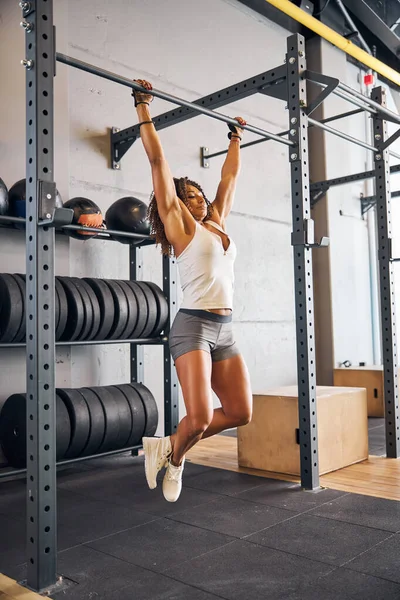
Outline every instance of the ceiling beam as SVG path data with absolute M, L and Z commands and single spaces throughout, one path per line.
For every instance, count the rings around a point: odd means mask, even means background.
M 342 0 L 346 6 L 389 50 L 399 57 L 400 55 L 400 38 L 390 28 L 364 0 Z

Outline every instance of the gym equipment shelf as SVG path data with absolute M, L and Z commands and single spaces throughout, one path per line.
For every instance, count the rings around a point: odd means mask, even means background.
M 55 208 L 56 186 L 53 180 L 54 166 L 54 118 L 55 32 L 53 26 L 53 1 L 34 0 L 21 3 L 23 18 L 32 24 L 26 31 L 26 57 L 22 63 L 26 68 L 26 120 L 27 126 L 26 149 L 26 219 L 0 217 L 1 230 L 10 228 L 16 223 L 25 226 L 26 245 L 27 385 L 26 390 L 29 407 L 27 422 L 27 455 L 31 456 L 26 470 L 9 470 L 1 472 L 0 477 L 9 477 L 25 473 L 27 478 L 27 586 L 36 591 L 49 590 L 57 581 L 57 532 L 56 467 L 81 460 L 79 458 L 56 463 L 55 390 L 55 345 L 92 345 L 93 341 L 55 343 L 54 268 L 54 251 L 56 226 L 74 230 L 82 228 L 71 224 L 73 212 Z M 166 436 L 174 431 L 178 422 L 178 383 L 175 368 L 169 352 L 168 339 L 169 329 L 177 309 L 177 268 L 175 258 L 162 257 L 163 292 L 168 301 L 169 317 L 163 336 L 153 339 L 95 341 L 100 344 L 119 343 L 130 343 L 130 382 L 144 382 L 144 345 L 159 345 L 163 347 L 164 407 L 164 426 Z M 142 280 L 143 246 L 155 245 L 152 237 L 104 229 L 84 228 L 98 234 L 91 239 L 110 239 L 110 235 L 133 239 L 130 248 L 130 279 Z M 103 453 L 103 457 L 132 450 L 137 453 L 141 446 Z M 3 348 L 22 347 L 26 344 L 0 344 Z M 84 459 L 99 458 L 99 454 Z
M 326 238 L 317 244 L 314 239 L 314 223 L 311 217 L 312 202 L 331 185 L 372 176 L 380 184 L 376 194 L 379 226 L 379 259 L 381 278 L 381 317 L 385 332 L 382 338 L 385 380 L 386 445 L 388 457 L 398 457 L 400 452 L 400 436 L 397 430 L 400 415 L 398 399 L 395 308 L 391 244 L 391 196 L 389 188 L 389 146 L 399 134 L 387 139 L 386 120 L 400 124 L 400 117 L 386 108 L 384 89 L 375 87 L 370 98 L 327 76 L 307 71 L 304 36 L 297 34 L 288 37 L 285 64 L 192 102 L 155 90 L 153 95 L 174 103 L 178 107 L 153 119 L 159 130 L 202 114 L 236 126 L 236 120 L 211 110 L 257 93 L 269 95 L 287 102 L 289 129 L 279 135 L 248 125 L 243 128 L 262 137 L 246 146 L 270 139 L 288 146 L 291 171 L 293 220 L 292 244 L 294 257 L 298 388 L 300 429 L 299 433 L 301 485 L 306 489 L 319 488 L 314 316 L 312 249 L 327 245 Z M 53 84 L 56 61 L 101 77 L 135 90 L 146 91 L 131 80 L 56 52 L 52 0 L 32 0 L 20 4 L 26 25 L 26 57 L 22 62 L 26 69 L 26 135 L 27 218 L 26 222 L 27 286 L 27 395 L 30 403 L 27 450 L 32 457 L 27 468 L 28 493 L 27 508 L 28 586 L 37 591 L 46 591 L 57 582 L 55 416 L 54 244 L 56 223 L 68 226 L 67 214 L 55 213 L 54 151 Z M 309 160 L 307 126 L 319 127 L 365 147 L 365 143 L 343 135 L 323 122 L 312 120 L 308 116 L 331 93 L 354 104 L 358 109 L 329 119 L 343 118 L 364 110 L 373 116 L 375 145 L 367 148 L 374 153 L 375 165 L 372 171 L 354 176 L 313 184 L 310 199 Z M 164 353 L 165 431 L 170 434 L 178 421 L 178 383 L 168 344 L 163 341 Z M 121 159 L 139 136 L 139 125 L 121 131 L 111 127 L 111 167 L 119 170 Z M 163 290 L 169 302 L 171 324 L 176 313 L 178 301 L 176 260 L 163 257 Z M 131 343 L 131 381 L 143 380 L 143 346 Z M 130 245 L 130 278 L 140 279 L 142 248 Z M 306 79 L 324 87 L 319 96 L 307 107 Z M 208 158 L 203 153 L 203 165 L 208 166 Z
M 168 344 L 168 337 L 156 337 L 158 338 L 128 339 L 97 340 L 67 341 L 56 341 L 55 346 L 79 346 L 116 344 L 123 344 L 154 345 Z M 0 348 L 17 348 L 26 347 L 26 343 L 11 343 L 0 343 Z
M 56 233 L 62 235 L 66 235 L 69 230 L 92 232 L 98 234 L 82 241 L 87 241 L 90 239 L 97 239 L 115 241 L 112 236 L 132 239 L 132 244 L 136 239 L 136 243 L 141 246 L 154 245 L 156 240 L 151 236 L 145 236 L 138 234 L 128 232 L 124 232 L 105 228 L 84 227 L 77 225 L 67 224 L 69 225 L 62 225 L 56 229 Z M 0 215 L 0 224 L 1 228 L 5 228 L 13 231 L 22 230 L 24 225 L 26 228 L 26 220 L 25 218 Z M 15 225 L 21 225 L 18 229 L 13 226 Z

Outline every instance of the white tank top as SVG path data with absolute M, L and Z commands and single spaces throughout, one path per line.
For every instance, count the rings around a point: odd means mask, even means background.
M 228 248 L 225 252 L 220 235 L 211 232 L 197 222 L 194 237 L 177 259 L 178 266 L 183 295 L 181 308 L 206 310 L 213 309 L 233 308 L 234 268 L 234 264 L 237 252 L 235 244 L 231 238 Z M 211 225 L 223 233 L 225 233 L 221 226 L 212 221 L 206 221 Z

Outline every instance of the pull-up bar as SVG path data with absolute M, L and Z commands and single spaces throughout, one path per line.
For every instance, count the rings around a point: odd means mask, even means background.
M 323 129 L 346 140 L 366 148 L 367 149 L 373 151 L 377 151 L 376 148 L 362 141 L 352 137 L 335 129 L 326 126 L 325 123 L 326 123 L 357 114 L 364 112 L 362 108 L 344 113 L 316 121 L 308 117 L 309 126 L 310 128 L 315 126 Z M 209 159 L 227 154 L 228 150 L 219 151 L 212 154 L 208 154 L 208 148 L 202 146 L 201 151 L 201 163 L 204 168 L 209 168 Z M 240 145 L 242 149 L 268 141 L 267 139 L 263 138 Z M 282 136 L 289 134 L 291 130 L 287 130 L 276 134 Z
M 368 105 L 373 108 L 376 113 L 385 115 L 386 119 L 393 122 L 400 124 L 400 115 L 397 114 L 376 102 L 374 100 L 341 82 L 340 81 L 338 88 L 347 94 L 348 94 L 357 98 Z
M 79 60 L 57 52 L 56 57 L 57 61 L 114 82 L 144 93 L 149 93 L 149 91 L 128 78 L 116 74 Z M 150 93 L 154 96 L 175 104 L 181 106 L 187 107 L 197 112 L 232 125 L 237 126 L 238 122 L 236 120 L 222 114 L 169 94 L 153 88 Z M 289 146 L 294 146 L 293 142 L 259 128 L 249 125 L 240 127 L 265 138 L 274 140 Z
M 322 123 L 313 119 L 309 117 L 308 118 L 309 123 L 316 127 L 324 130 L 350 142 L 372 151 L 377 152 L 378 149 L 372 146 L 367 143 L 360 140 L 352 137 L 340 131 Z

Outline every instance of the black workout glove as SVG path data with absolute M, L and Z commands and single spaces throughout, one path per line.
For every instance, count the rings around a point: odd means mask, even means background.
M 233 125 L 228 123 L 228 127 L 230 130 L 231 131 L 227 134 L 230 141 L 232 137 L 232 134 L 242 140 L 242 138 L 239 134 L 238 132 L 238 128 Z

